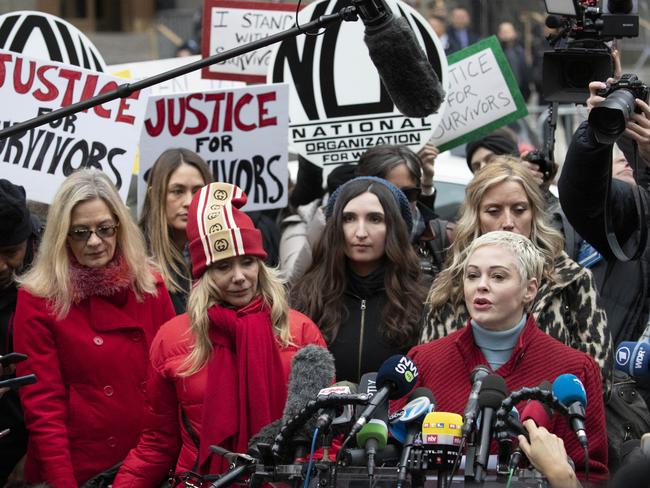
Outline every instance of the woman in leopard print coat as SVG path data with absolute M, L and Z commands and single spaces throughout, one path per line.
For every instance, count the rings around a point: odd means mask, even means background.
M 468 313 L 464 304 L 462 266 L 469 245 L 473 239 L 486 232 L 497 230 L 507 230 L 528 236 L 545 255 L 546 264 L 543 277 L 532 312 L 540 329 L 567 345 L 591 355 L 600 366 L 604 385 L 609 389 L 612 364 L 612 346 L 605 313 L 600 303 L 593 277 L 590 271 L 577 265 L 563 250 L 562 235 L 547 224 L 543 196 L 530 171 L 515 158 L 499 156 L 477 173 L 466 189 L 466 194 L 455 233 L 455 239 L 447 255 L 446 268 L 436 278 L 429 293 L 420 344 L 445 336 L 467 324 Z

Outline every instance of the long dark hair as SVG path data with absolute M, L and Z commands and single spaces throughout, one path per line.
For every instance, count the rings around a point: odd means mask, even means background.
M 421 164 L 419 156 L 406 146 L 400 145 L 377 145 L 366 150 L 360 157 L 357 169 L 357 175 L 362 176 L 375 176 L 383 178 L 392 170 L 402 164 L 406 165 L 409 173 L 418 186 L 422 175 Z
M 386 229 L 384 286 L 388 300 L 382 313 L 384 320 L 383 337 L 389 344 L 404 348 L 417 343 L 420 331 L 420 320 L 426 291 L 420 281 L 420 269 L 417 257 L 410 243 L 408 230 L 392 192 L 383 184 L 366 180 L 359 180 L 347 184 L 341 191 L 335 203 L 332 215 L 328 220 L 323 235 L 314 248 L 312 265 L 301 280 L 293 287 L 290 305 L 306 314 L 316 322 L 328 343 L 334 342 L 341 323 L 347 319 L 347 311 L 342 304 L 342 297 L 347 286 L 347 258 L 344 252 L 345 240 L 343 229 L 343 210 L 349 201 L 366 192 L 376 195 L 384 210 Z

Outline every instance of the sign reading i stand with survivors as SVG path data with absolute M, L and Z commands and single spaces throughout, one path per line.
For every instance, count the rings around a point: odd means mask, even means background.
M 288 86 L 283 85 L 260 85 L 228 90 L 150 96 L 140 142 L 140 171 L 138 183 L 138 199 L 140 211 L 146 191 L 146 180 L 150 169 L 163 151 L 170 148 L 183 147 L 198 153 L 210 167 L 214 180 L 236 184 L 247 194 L 248 200 L 244 210 L 249 211 L 285 207 L 287 203 L 288 163 Z
M 29 199 L 49 204 L 63 180 L 79 167 L 93 167 L 104 171 L 116 186 L 121 197 L 126 200 L 140 130 L 146 105 L 147 92 L 135 92 L 127 98 L 115 100 L 0 140 L 0 174 L 14 183 L 25 187 Z M 0 120 L 3 128 L 115 89 L 123 80 L 69 65 L 48 61 L 40 61 L 12 52 L 0 51 L 0 96 L 3 106 L 3 114 Z
M 289 82 L 290 139 L 294 150 L 313 163 L 328 169 L 341 164 L 356 162 L 365 150 L 379 144 L 403 144 L 416 152 L 427 142 L 441 119 L 446 105 L 445 101 L 437 113 L 423 118 L 406 118 L 398 112 L 380 80 L 377 70 L 371 62 L 364 40 L 364 24 L 360 20 L 327 27 L 319 36 L 310 35 L 284 41 L 277 46 L 267 77 L 269 83 Z M 408 5 L 399 1 L 388 1 L 394 15 L 405 17 L 438 76 L 443 88 L 447 90 L 448 78 L 447 63 L 443 48 L 427 21 Z M 301 24 L 338 11 L 350 3 L 346 0 L 326 0 L 310 4 L 299 12 L 299 20 Z

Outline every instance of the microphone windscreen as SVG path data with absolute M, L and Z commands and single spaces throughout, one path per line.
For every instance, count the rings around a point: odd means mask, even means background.
M 650 344 L 643 342 L 621 342 L 616 350 L 615 361 L 615 368 L 635 378 L 642 379 L 646 379 L 650 377 Z
M 278 419 L 265 426 L 249 440 L 248 449 L 250 454 L 256 457 L 260 457 L 257 448 L 257 444 L 261 443 L 265 444 L 272 445 L 283 424 L 283 419 Z
M 302 410 L 310 400 L 315 400 L 320 390 L 331 385 L 335 376 L 334 358 L 328 350 L 322 347 L 311 344 L 299 350 L 295 355 L 292 361 L 288 385 L 287 399 L 283 414 L 283 419 L 285 423 Z
M 491 408 L 496 410 L 500 407 L 502 402 L 508 396 L 508 390 L 505 381 L 500 375 L 490 374 L 484 378 L 479 392 L 478 403 L 480 408 Z
M 367 424 L 366 423 L 357 434 L 356 438 L 358 446 L 364 448 L 369 439 L 374 439 L 378 442 L 377 449 L 383 449 L 386 447 L 388 435 L 388 429 L 386 423 L 379 419 L 371 419 Z
M 374 65 L 378 71 L 383 84 L 399 112 L 408 117 L 425 117 L 438 111 L 445 97 L 445 93 L 433 68 L 424 52 L 418 43 L 412 30 L 404 17 L 394 17 L 380 28 L 366 31 L 364 39 L 369 51 L 369 55 Z
M 574 374 L 562 374 L 556 378 L 552 385 L 552 392 L 563 405 L 568 406 L 576 402 L 577 402 L 586 407 L 587 401 L 587 397 L 585 389 L 581 381 Z
M 435 397 L 433 393 L 429 388 L 423 387 L 418 387 L 410 394 L 408 398 L 408 402 L 421 397 L 428 399 L 431 403 L 435 403 Z
M 481 381 L 487 376 L 490 374 L 490 370 L 484 365 L 477 365 L 473 370 L 470 376 L 470 380 L 473 385 L 476 381 Z
M 414 388 L 418 374 L 418 370 L 414 362 L 406 356 L 402 355 L 395 355 L 388 358 L 380 367 L 377 373 L 377 388 L 380 389 L 387 385 L 390 390 L 388 398 L 392 400 L 398 399 L 408 394 Z
M 551 427 L 551 416 L 550 416 L 546 406 L 539 401 L 531 400 L 524 407 L 521 412 L 520 417 L 522 423 L 527 420 L 533 420 L 538 427 L 544 427 L 549 431 Z
M 443 412 L 430 412 L 425 416 L 422 426 L 422 441 L 424 445 L 432 445 L 459 446 L 462 438 L 461 430 L 463 422 L 461 415 L 455 413 Z

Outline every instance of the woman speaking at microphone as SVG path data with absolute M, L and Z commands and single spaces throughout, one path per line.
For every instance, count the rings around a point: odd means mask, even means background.
M 274 271 L 265 266 L 261 234 L 241 208 L 246 202 L 246 195 L 236 186 L 225 183 L 211 183 L 194 194 L 189 210 L 187 233 L 195 283 L 189 295 L 187 313 L 176 317 L 164 325 L 154 339 L 151 350 L 152 373 L 148 385 L 149 411 L 146 425 L 136 448 L 131 451 L 115 480 L 114 487 L 158 487 L 172 468 L 179 480 L 190 471 L 201 474 L 222 473 L 228 465 L 222 457 L 210 454 L 209 445 L 218 445 L 232 452 L 246 452 L 249 439 L 262 427 L 281 417 L 286 399 L 288 376 L 292 357 L 298 349 L 307 344 L 326 345 L 315 324 L 305 316 L 288 308 L 284 288 Z
M 464 327 L 443 338 L 413 348 L 409 354 L 418 367 L 420 385 L 431 389 L 437 400 L 436 410 L 462 414 L 472 387 L 470 377 L 474 368 L 486 363 L 494 373 L 503 377 L 510 391 L 538 385 L 545 380 L 553 381 L 558 376 L 565 373 L 574 374 L 585 387 L 588 401 L 586 411 L 586 432 L 589 439 L 589 468 L 591 481 L 604 480 L 607 476 L 607 442 L 601 380 L 598 366 L 590 356 L 567 346 L 540 330 L 530 310 L 542 277 L 544 258 L 538 249 L 528 238 L 512 232 L 496 231 L 479 236 L 461 256 L 464 298 L 470 317 Z M 552 420 L 550 430 L 563 440 L 567 453 L 575 463 L 579 477 L 584 475 L 584 452 L 566 419 L 556 414 Z

